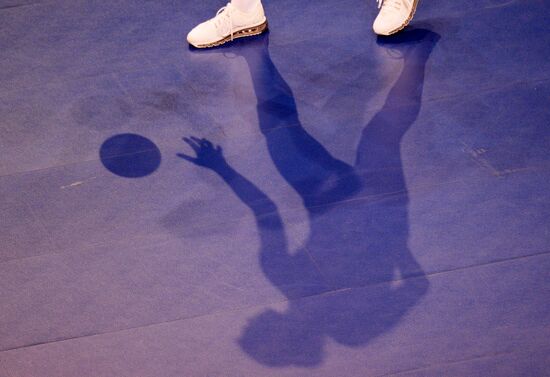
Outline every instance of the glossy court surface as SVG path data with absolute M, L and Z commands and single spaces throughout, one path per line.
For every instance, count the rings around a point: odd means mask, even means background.
M 360 0 L 320 1 L 265 0 L 271 33 L 208 51 L 191 50 L 185 43 L 186 31 L 224 5 L 216 0 L 194 1 L 1 0 L 0 13 L 0 377 L 79 377 L 404 376 L 547 376 L 550 365 L 550 68 L 549 3 L 541 0 L 453 0 L 421 1 L 415 19 L 403 34 L 379 39 L 370 32 L 377 4 Z

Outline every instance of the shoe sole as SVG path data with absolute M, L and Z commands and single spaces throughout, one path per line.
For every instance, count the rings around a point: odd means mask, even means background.
M 193 47 L 201 49 L 216 47 L 222 45 L 235 39 L 253 36 L 259 35 L 265 32 L 268 28 L 268 24 L 267 20 L 261 24 L 257 26 L 249 27 L 239 30 L 233 33 L 233 36 L 230 35 L 218 41 L 212 43 L 201 45 L 197 45 Z
M 399 32 L 409 25 L 410 22 L 413 18 L 415 14 L 419 0 L 414 0 L 410 15 L 409 16 L 405 22 L 398 28 L 385 35 L 389 36 L 395 34 Z

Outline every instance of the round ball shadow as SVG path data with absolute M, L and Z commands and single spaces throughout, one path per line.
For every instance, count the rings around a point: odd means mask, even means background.
M 142 136 L 134 134 L 120 134 L 107 139 L 102 145 L 100 151 L 100 157 L 103 164 L 107 170 L 119 176 L 129 178 L 139 178 L 147 176 L 156 171 L 160 165 L 161 161 L 161 154 L 159 148 L 150 140 Z

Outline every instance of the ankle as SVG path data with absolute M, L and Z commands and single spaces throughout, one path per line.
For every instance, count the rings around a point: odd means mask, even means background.
M 257 6 L 260 1 L 261 0 L 232 0 L 231 3 L 235 7 L 242 12 L 247 13 L 251 12 Z

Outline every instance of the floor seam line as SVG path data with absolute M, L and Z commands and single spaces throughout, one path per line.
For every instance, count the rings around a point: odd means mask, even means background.
M 293 299 L 287 299 L 260 304 L 227 309 L 216 312 L 201 314 L 189 317 L 148 324 L 111 331 L 72 337 L 52 341 L 48 341 L 0 350 L 0 353 L 13 351 L 45 345 L 80 339 L 95 337 L 132 331 L 132 330 L 143 329 L 191 320 L 239 312 L 256 308 L 311 299 L 355 290 L 359 290 L 402 281 L 423 278 L 428 278 L 439 275 L 462 271 L 475 268 L 479 268 L 497 264 L 501 264 L 522 259 L 533 258 L 550 254 L 550 250 L 525 256 L 516 257 L 482 264 L 467 266 L 455 269 L 436 272 L 434 273 L 412 275 L 401 279 L 392 280 L 359 286 L 342 288 L 333 290 L 325 291 L 316 294 L 300 297 Z
M 465 363 L 472 361 L 485 359 L 495 357 L 517 353 L 516 351 L 503 351 L 505 352 L 490 353 L 461 360 L 437 363 L 427 365 L 416 368 L 409 369 L 391 373 L 386 374 L 378 375 L 378 377 L 387 377 L 398 376 L 407 373 L 418 371 L 424 371 L 429 370 L 435 367 L 451 365 L 455 365 Z

